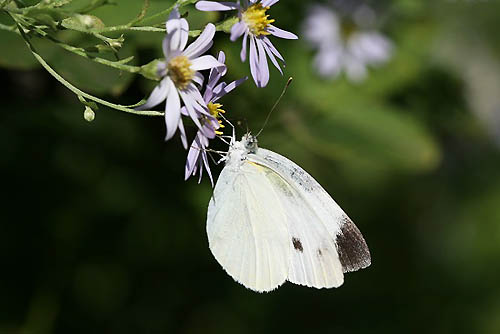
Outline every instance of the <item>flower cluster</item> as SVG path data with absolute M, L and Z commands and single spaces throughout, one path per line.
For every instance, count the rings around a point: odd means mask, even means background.
M 279 0 L 243 0 L 243 4 L 230 2 L 198 1 L 196 4 L 196 8 L 203 11 L 224 11 L 237 10 L 239 21 L 232 26 L 230 40 L 234 41 L 243 35 L 243 42 L 240 56 L 243 63 L 246 61 L 247 53 L 247 47 L 249 44 L 249 58 L 251 74 L 255 82 L 258 87 L 264 87 L 268 84 L 269 78 L 269 72 L 267 58 L 268 57 L 276 68 L 282 73 L 281 68 L 276 58 L 284 62 L 284 59 L 271 42 L 268 36 L 273 36 L 286 39 L 298 39 L 296 35 L 272 25 L 275 21 L 274 19 L 269 19 L 267 12 L 272 5 L 276 4 Z
M 203 95 L 204 101 L 210 113 L 213 118 L 204 120 L 204 129 L 199 129 L 189 150 L 185 170 L 185 180 L 199 172 L 199 183 L 201 180 L 204 168 L 205 168 L 213 186 L 213 179 L 209 165 L 207 150 L 209 143 L 209 139 L 213 138 L 217 135 L 222 135 L 219 129 L 225 127 L 219 119 L 220 114 L 226 113 L 222 108 L 222 104 L 216 103 L 219 99 L 230 92 L 246 80 L 246 77 L 232 82 L 229 85 L 224 82 L 219 82 L 222 76 L 226 73 L 215 68 L 210 71 L 208 82 Z M 225 56 L 224 52 L 220 51 L 218 61 L 224 64 L 225 60 Z
M 183 147 L 188 148 L 188 141 L 182 116 L 188 116 L 198 129 L 194 139 L 190 145 L 185 168 L 186 179 L 198 173 L 200 182 L 205 168 L 213 186 L 213 181 L 207 152 L 210 140 L 222 135 L 221 130 L 224 126 L 220 118 L 224 111 L 218 100 L 244 82 L 246 78 L 228 83 L 219 81 L 226 74 L 225 55 L 221 50 L 217 58 L 204 54 L 211 48 L 216 29 L 210 22 L 197 39 L 187 47 L 189 27 L 186 19 L 182 17 L 176 7 L 171 13 L 166 23 L 166 36 L 163 41 L 163 52 L 166 59 L 158 64 L 157 73 L 161 79 L 144 104 L 136 110 L 148 110 L 165 101 L 166 140 L 170 140 L 179 129 Z M 206 1 L 199 1 L 196 6 L 199 10 L 227 10 L 234 9 L 239 11 L 239 21 L 231 28 L 231 41 L 243 35 L 243 49 L 241 55 L 242 61 L 245 61 L 248 39 L 250 44 L 250 69 L 257 86 L 262 87 L 266 86 L 269 80 L 268 57 L 277 68 L 282 72 L 277 60 L 285 61 L 268 38 L 269 35 L 290 39 L 297 39 L 295 35 L 273 26 L 273 21 L 265 12 L 279 0 L 252 1 L 242 4 L 236 3 L 221 3 Z M 210 70 L 208 80 L 204 87 L 205 79 L 201 71 Z
M 367 66 L 376 66 L 387 62 L 391 57 L 393 48 L 392 44 L 385 36 L 367 26 L 374 18 L 374 13 L 372 9 L 364 5 L 349 9 L 348 13 L 342 13 L 345 15 L 339 15 L 328 5 L 314 5 L 310 9 L 304 24 L 303 33 L 307 41 L 318 50 L 314 60 L 314 66 L 321 76 L 336 78 L 343 70 L 350 81 L 357 82 L 364 80 L 367 75 Z

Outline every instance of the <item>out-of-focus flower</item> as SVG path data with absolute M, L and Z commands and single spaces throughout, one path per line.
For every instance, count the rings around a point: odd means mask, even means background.
M 137 108 L 142 110 L 151 108 L 166 100 L 165 118 L 166 126 L 166 140 L 172 138 L 178 127 L 183 144 L 187 149 L 187 141 L 181 115 L 181 99 L 184 105 L 184 114 L 189 116 L 200 130 L 205 130 L 200 121 L 201 117 L 212 117 L 209 112 L 198 87 L 203 84 L 204 76 L 197 71 L 216 68 L 220 70 L 225 69 L 225 65 L 210 55 L 203 55 L 212 45 L 216 27 L 212 24 L 208 24 L 198 38 L 186 48 L 189 30 L 188 22 L 180 16 L 178 10 L 174 9 L 166 23 L 167 34 L 163 41 L 163 50 L 165 57 L 165 61 L 158 64 L 158 72 L 162 79 L 150 95 L 145 104 Z
M 219 119 L 221 114 L 226 113 L 222 108 L 222 104 L 216 103 L 219 99 L 230 92 L 237 87 L 247 79 L 246 77 L 228 84 L 218 81 L 225 75 L 225 71 L 218 68 L 214 68 L 210 71 L 209 78 L 203 96 L 204 102 L 212 117 L 208 117 L 202 118 L 202 128 L 197 133 L 188 153 L 185 169 L 185 180 L 199 172 L 199 182 L 201 182 L 204 167 L 205 168 L 213 187 L 213 178 L 210 169 L 207 152 L 209 144 L 209 139 L 213 138 L 217 135 L 222 135 L 219 129 L 225 127 Z M 225 63 L 225 52 L 219 51 L 218 62 Z
M 361 6 L 354 11 L 349 16 L 341 18 L 333 9 L 325 5 L 314 5 L 310 9 L 303 26 L 304 37 L 318 52 L 314 59 L 314 66 L 322 77 L 337 77 L 343 70 L 351 81 L 358 82 L 364 80 L 367 75 L 367 66 L 377 66 L 386 62 L 392 57 L 393 45 L 390 40 L 375 30 L 362 27 L 364 22 L 373 20 L 374 14 L 369 7 Z
M 268 18 L 267 10 L 280 0 L 243 0 L 241 5 L 239 2 L 228 2 L 198 1 L 195 8 L 202 11 L 221 11 L 238 10 L 239 21 L 232 26 L 230 39 L 234 41 L 243 35 L 243 46 L 240 54 L 242 62 L 246 62 L 247 52 L 247 46 L 249 42 L 249 58 L 251 74 L 255 82 L 258 87 L 265 87 L 269 80 L 269 70 L 267 60 L 267 56 L 276 68 L 282 73 L 280 66 L 276 58 L 284 62 L 284 59 L 273 45 L 268 37 L 270 35 L 286 39 L 297 39 L 298 37 L 293 33 L 277 28 L 271 24 L 276 20 Z

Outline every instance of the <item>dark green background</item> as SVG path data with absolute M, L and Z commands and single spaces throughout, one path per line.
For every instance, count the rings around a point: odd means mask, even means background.
M 500 333 L 500 156 L 494 136 L 496 119 L 500 119 L 498 1 L 426 1 L 377 1 L 382 30 L 396 43 L 395 55 L 388 65 L 372 71 L 364 84 L 320 80 L 311 67 L 313 53 L 304 41 L 273 40 L 287 60 L 285 78 L 272 68 L 270 86 L 260 90 L 250 81 L 222 100 L 229 118 L 239 124 L 239 137 L 247 127 L 257 132 L 289 76 L 295 79 L 269 124 L 260 137 L 260 145 L 287 156 L 309 171 L 333 196 L 362 230 L 371 250 L 373 263 L 368 269 L 346 275 L 344 285 L 340 289 L 314 290 L 287 283 L 272 293 L 257 294 L 234 282 L 222 269 L 208 250 L 205 228 L 206 209 L 212 191 L 209 182 L 183 181 L 185 153 L 177 136 L 165 144 L 163 118 L 146 118 L 100 108 L 93 123 L 83 121 L 83 107 L 73 95 L 37 66 L 18 35 L 0 30 L 0 74 L 1 80 L 0 163 L 2 179 L 2 197 L 0 215 L 0 333 L 363 333 Z M 42 55 L 66 78 L 84 90 L 122 104 L 135 103 L 149 93 L 154 83 L 71 56 L 46 41 L 34 40 Z M 120 56 L 135 55 L 139 65 L 161 56 L 161 33 L 129 33 Z M 299 33 L 307 2 L 283 0 L 271 10 L 277 26 Z M 218 32 L 212 53 L 222 48 L 228 56 L 228 81 L 249 74 L 248 65 L 239 63 L 240 43 L 230 43 L 227 35 Z M 119 5 L 94 12 L 108 25 L 127 22 L 139 12 L 141 1 L 119 0 Z M 219 17 L 194 11 L 191 7 L 188 18 L 193 29 Z M 67 34 L 61 37 L 75 45 L 95 44 L 87 35 Z M 152 1 L 151 13 L 169 6 L 169 1 Z M 0 22 L 10 22 L 1 13 Z M 191 138 L 196 129 L 188 127 Z

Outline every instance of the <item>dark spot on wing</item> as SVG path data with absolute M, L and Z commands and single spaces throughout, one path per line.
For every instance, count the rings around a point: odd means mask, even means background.
M 340 233 L 337 236 L 336 241 L 337 251 L 339 255 L 339 259 L 343 268 L 343 272 L 351 272 L 368 267 L 371 263 L 371 256 L 367 245 L 360 231 L 350 219 L 346 216 L 343 220 Z
M 301 242 L 300 239 L 293 237 L 292 240 L 293 245 L 295 249 L 301 252 L 303 252 L 303 247 Z
M 318 249 L 317 252 L 319 256 L 322 256 L 322 252 L 321 249 Z

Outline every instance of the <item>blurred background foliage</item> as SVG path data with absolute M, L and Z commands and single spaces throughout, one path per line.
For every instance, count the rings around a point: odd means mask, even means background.
M 183 181 L 185 154 L 177 138 L 165 144 L 163 118 L 145 118 L 100 108 L 93 123 L 83 121 L 83 108 L 76 98 L 38 66 L 18 34 L 0 30 L 1 115 L 0 130 L 0 164 L 3 177 L 0 234 L 0 333 L 307 333 L 500 333 L 500 153 L 500 37 L 498 30 L 499 1 L 447 0 L 434 1 L 390 0 L 372 2 L 382 19 L 380 28 L 397 47 L 390 63 L 372 71 L 365 83 L 319 79 L 311 66 L 313 53 L 303 41 L 274 40 L 287 62 L 285 74 L 295 79 L 260 139 L 260 145 L 287 156 L 309 171 L 334 197 L 361 229 L 372 251 L 373 264 L 369 269 L 346 275 L 346 281 L 340 289 L 315 290 L 288 284 L 269 294 L 255 294 L 236 283 L 222 270 L 208 249 L 205 231 L 206 208 L 212 191 L 209 182 Z M 156 83 L 79 58 L 44 40 L 33 40 L 40 53 L 60 74 L 78 87 L 121 104 L 133 104 L 145 96 Z M 287 80 L 271 68 L 271 82 L 266 89 L 257 89 L 250 81 L 222 100 L 229 118 L 239 125 L 239 136 L 248 128 L 257 131 Z M 120 57 L 134 56 L 136 66 L 161 57 L 161 33 L 127 32 Z M 271 9 L 278 26 L 299 33 L 309 1 L 286 0 Z M 92 12 L 108 26 L 130 21 L 141 10 L 141 0 L 119 0 L 115 6 L 107 6 Z M 230 43 L 226 34 L 218 33 L 212 52 L 226 51 L 229 80 L 249 74 L 248 65 L 239 62 L 240 43 Z M 197 12 L 191 6 L 188 17 L 192 30 L 221 18 L 218 14 Z M 57 37 L 76 46 L 96 44 L 89 35 L 66 31 Z M 170 1 L 151 0 L 150 14 L 169 7 Z M 1 13 L 0 23 L 10 24 L 8 17 Z M 73 6 L 87 1 L 75 0 Z

